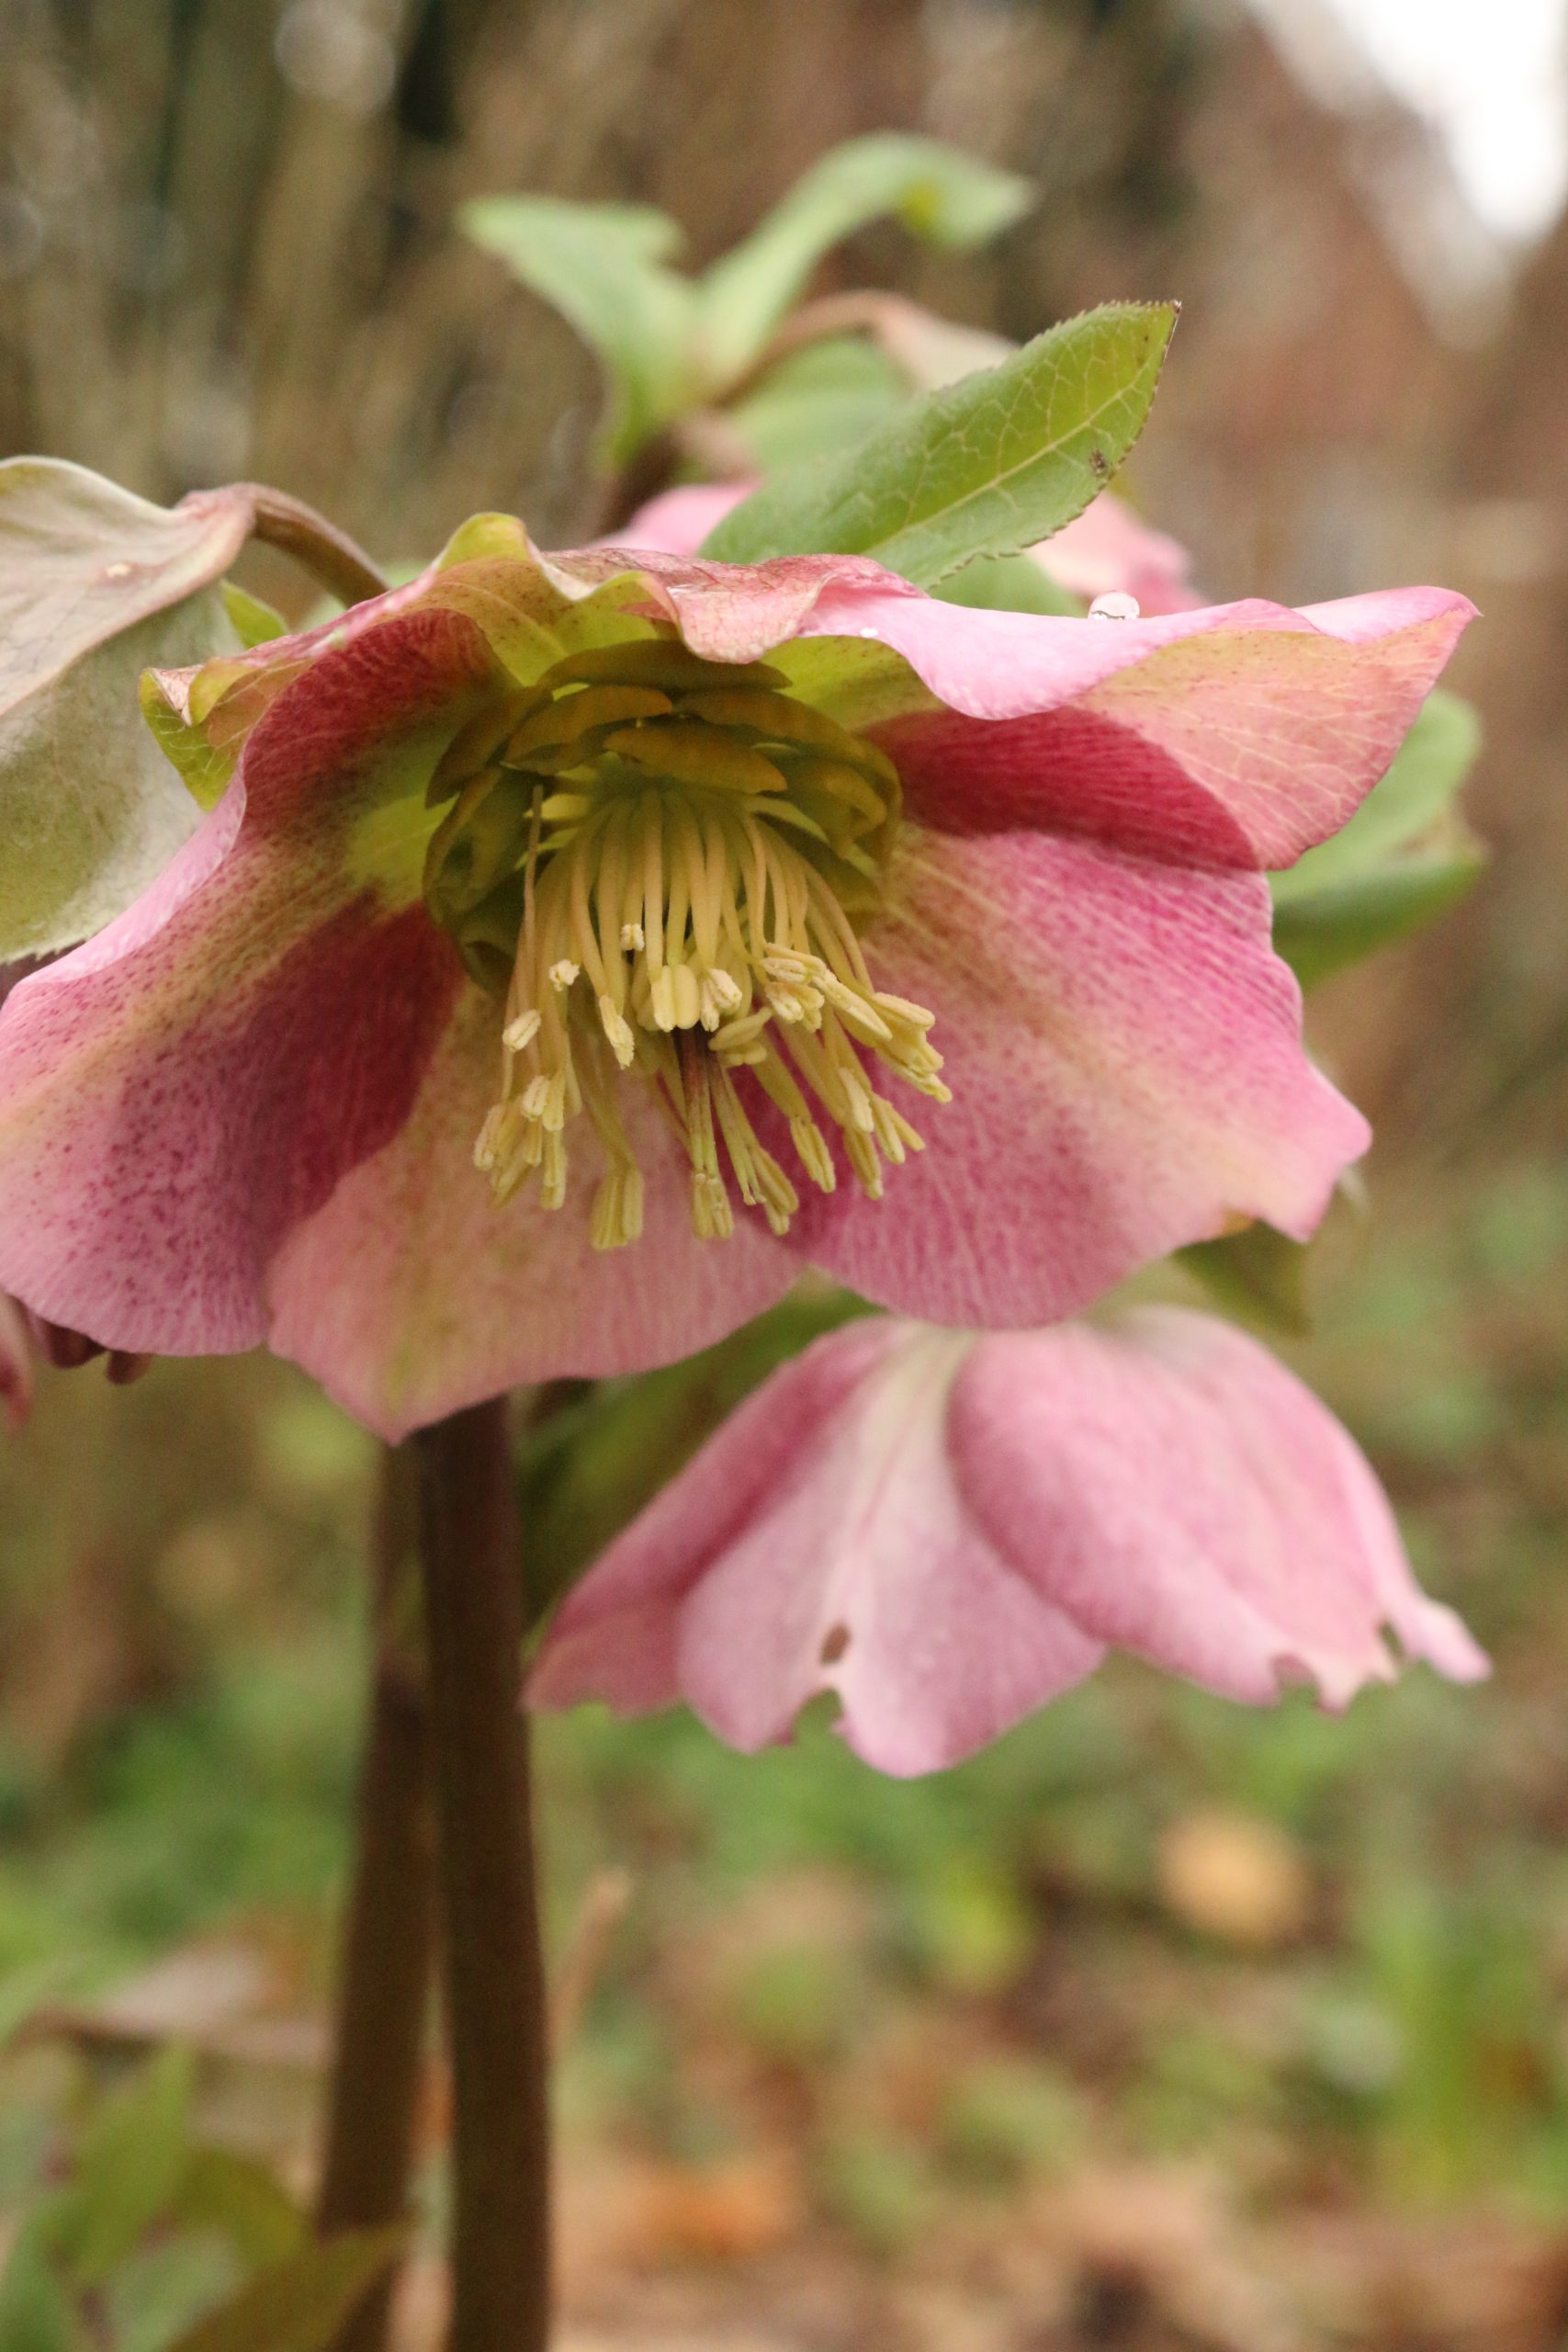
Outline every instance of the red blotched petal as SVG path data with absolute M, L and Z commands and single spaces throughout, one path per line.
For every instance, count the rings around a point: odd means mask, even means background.
M 1387 767 L 1472 612 L 1465 601 L 1435 590 L 1416 590 L 1318 609 L 1314 620 L 1264 604 L 1241 605 L 1144 622 L 1051 620 L 984 613 L 962 615 L 968 644 L 918 645 L 925 614 L 912 623 L 899 604 L 880 628 L 952 708 L 893 720 L 877 737 L 899 764 L 909 812 L 927 824 L 964 833 L 1032 828 L 1084 835 L 1163 860 L 1222 867 L 1280 867 L 1343 825 Z
M 1339 1171 L 1366 1148 L 1366 1124 L 1308 1063 L 1302 1047 L 1299 989 L 1270 948 L 1268 891 L 1260 877 L 1181 874 L 1087 844 L 1019 834 L 965 841 L 924 834 L 908 842 L 891 872 L 890 913 L 866 939 L 876 984 L 931 1009 L 953 1101 L 932 1105 L 887 1082 L 927 1139 L 927 1150 L 887 1174 L 886 1200 L 869 1203 L 847 1181 L 829 1197 L 808 1192 L 791 1239 L 840 1280 L 879 1303 L 939 1322 L 1019 1327 L 1055 1320 L 1097 1298 L 1136 1266 L 1253 1216 L 1303 1237 L 1321 1216 Z
M 1359 1451 L 1326 1409 L 1256 1341 L 1215 1318 L 1170 1307 L 1129 1313 L 1106 1331 L 1079 1327 L 979 1340 L 955 1383 L 949 1428 L 957 1476 L 969 1509 L 1013 1568 L 1090 1635 L 1240 1701 L 1270 1702 L 1288 1680 L 1314 1679 L 1329 1706 L 1342 1706 L 1365 1681 L 1390 1679 L 1395 1668 L 1382 1634 L 1390 1626 L 1406 1652 L 1461 1682 L 1485 1674 L 1486 1662 L 1453 1612 L 1424 1597 L 1412 1579 L 1388 1503 Z
M 382 895 L 373 869 L 351 870 L 351 828 L 383 798 L 382 761 L 419 760 L 420 733 L 490 667 L 479 632 L 447 614 L 412 614 L 334 653 L 277 699 L 249 741 L 241 776 L 154 888 L 96 939 L 18 986 L 0 1013 L 0 1281 L 40 1314 L 119 1351 L 183 1353 L 242 1349 L 266 1336 L 266 1268 L 288 1232 L 320 1208 L 346 1171 L 381 1148 L 402 1125 L 464 983 L 455 954 L 417 901 Z M 305 695 L 305 724 L 291 705 Z

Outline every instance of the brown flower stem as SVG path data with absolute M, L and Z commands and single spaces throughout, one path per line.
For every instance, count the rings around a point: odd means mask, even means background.
M 296 560 L 328 592 L 349 605 L 385 594 L 389 583 L 369 558 L 349 536 L 302 501 L 264 484 L 240 484 L 252 503 L 252 537 Z
M 524 1611 L 519 1541 L 504 1399 L 457 1413 L 417 1435 L 432 1737 L 440 1853 L 443 1959 L 453 2073 L 453 2313 L 449 2352 L 542 2352 L 548 2336 L 550 2306 L 547 2008 L 533 1860 L 528 1724 L 519 1702 Z
M 408 2212 L 433 1958 L 435 1841 L 423 1669 L 417 1633 L 417 1475 L 411 1447 L 384 1452 L 375 1534 L 378 1576 L 375 1643 L 366 1753 L 358 1804 L 356 1850 L 344 1929 L 333 2079 L 316 2221 L 319 2233 L 395 2222 Z M 384 2352 L 394 2278 L 390 2276 L 366 2300 L 334 2341 L 333 2352 Z

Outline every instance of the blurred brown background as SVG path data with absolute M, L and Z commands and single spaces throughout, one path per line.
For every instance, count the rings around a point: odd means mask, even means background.
M 1371 1230 L 1347 1251 L 1304 1362 L 1377 1455 L 1430 1580 L 1460 1599 L 1499 1656 L 1499 1681 L 1483 1697 L 1410 1687 L 1333 1726 L 1295 1709 L 1255 1724 L 1127 1671 L 938 1790 L 881 1789 L 818 1741 L 798 1757 L 731 1767 L 686 1726 L 559 1732 L 551 1748 L 561 1918 L 570 1925 L 599 1865 L 637 1873 L 632 1928 L 567 2080 L 569 2281 L 584 2346 L 1064 2352 L 1080 2345 L 1551 2352 L 1568 2341 L 1568 1611 L 1562 1593 L 1568 1520 L 1568 226 L 1517 252 L 1487 240 L 1435 134 L 1368 72 L 1329 86 L 1245 7 L 1161 0 L 0 0 L 0 448 L 69 455 L 162 499 L 222 478 L 268 479 L 328 508 L 389 562 L 423 557 L 475 508 L 514 508 L 547 542 L 583 531 L 594 378 L 569 331 L 450 227 L 462 198 L 513 188 L 660 203 L 713 257 L 837 139 L 886 126 L 930 130 L 1036 179 L 1039 210 L 982 255 L 933 258 L 892 229 L 865 233 L 828 266 L 823 287 L 880 284 L 1020 338 L 1098 299 L 1176 293 L 1185 314 L 1131 491 L 1190 547 L 1211 591 L 1304 601 L 1422 577 L 1466 589 L 1485 612 L 1454 670 L 1488 732 L 1471 816 L 1495 853 L 1482 890 L 1439 930 L 1324 992 L 1318 1046 L 1380 1124 Z M 253 1365 L 199 1376 L 164 1366 L 132 1400 L 56 1383 L 33 1431 L 0 1453 L 0 2031 L 39 1997 L 220 1936 L 265 1955 L 271 2007 L 307 2016 L 321 1994 L 356 1701 L 358 1529 L 369 1451 L 285 1372 Z M 63 2060 L 30 2048 L 0 2124 L 0 2212 L 59 2119 Z M 299 2100 L 243 2125 L 309 2163 Z M 1346 39 L 1318 0 L 1272 0 L 1323 51 Z M 255 584 L 284 601 L 298 586 L 260 560 Z

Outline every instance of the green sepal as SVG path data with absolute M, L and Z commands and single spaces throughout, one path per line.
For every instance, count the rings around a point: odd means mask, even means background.
M 726 386 L 751 364 L 805 288 L 816 264 L 832 246 L 880 217 L 893 216 L 923 242 L 951 249 L 969 248 L 994 237 L 1032 207 L 1036 193 L 1031 183 L 931 138 L 885 131 L 849 141 L 819 158 L 758 227 L 707 270 L 698 288 L 699 326 L 705 373 L 715 386 Z
M 1302 1337 L 1311 1329 L 1312 1319 L 1307 1293 L 1307 1265 L 1312 1244 L 1299 1243 L 1258 1220 L 1232 1234 L 1187 1246 L 1174 1253 L 1174 1262 L 1189 1270 L 1226 1312 L 1281 1337 Z
M 1127 455 L 1146 419 L 1178 313 L 1173 304 L 1111 305 L 1052 328 L 998 365 L 906 402 L 850 452 L 782 473 L 726 516 L 708 537 L 702 553 L 716 560 L 751 563 L 783 554 L 827 551 L 866 554 L 920 586 L 931 587 L 977 558 L 1020 554 L 1066 525 L 1090 503 Z
M 1333 838 L 1309 851 L 1291 868 L 1269 877 L 1275 905 L 1274 946 L 1306 987 L 1422 927 L 1463 897 L 1483 869 L 1486 854 L 1451 805 L 1480 751 L 1480 726 L 1472 707 L 1440 688 L 1431 693 L 1390 767 L 1351 820 Z
M 243 649 L 249 650 L 260 644 L 269 642 L 288 633 L 287 621 L 274 607 L 231 580 L 221 582 L 220 590 L 225 613 Z

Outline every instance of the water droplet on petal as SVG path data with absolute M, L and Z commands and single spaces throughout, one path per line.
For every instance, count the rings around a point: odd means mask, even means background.
M 1141 617 L 1141 607 L 1135 596 L 1124 592 L 1110 592 L 1096 597 L 1089 607 L 1089 617 L 1115 620 L 1133 620 Z

